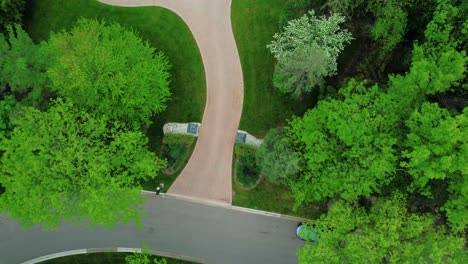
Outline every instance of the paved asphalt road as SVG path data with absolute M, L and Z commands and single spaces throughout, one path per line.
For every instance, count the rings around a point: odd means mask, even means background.
M 304 244 L 295 235 L 296 221 L 238 211 L 220 207 L 215 207 L 188 202 L 172 198 L 158 197 L 150 195 L 145 195 L 148 199 L 144 207 L 148 214 L 144 219 L 144 228 L 138 230 L 133 224 L 121 225 L 105 231 L 100 228 L 91 231 L 86 227 L 72 226 L 67 224 L 55 231 L 40 231 L 37 227 L 27 230 L 23 230 L 14 222 L 8 219 L 4 215 L 0 216 L 0 264 L 16 264 L 45 255 L 77 249 L 119 247 L 141 248 L 142 242 L 147 244 L 150 249 L 193 257 L 204 260 L 209 263 L 253 263 L 257 264 L 266 263 L 277 263 L 281 264 L 298 263 L 294 252 Z

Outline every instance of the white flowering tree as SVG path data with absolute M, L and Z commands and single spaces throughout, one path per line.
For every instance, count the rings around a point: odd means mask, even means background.
M 297 99 L 301 97 L 304 92 L 308 92 L 323 85 L 325 77 L 335 75 L 337 71 L 337 59 L 340 53 L 349 42 L 353 39 L 348 30 L 339 28 L 344 21 L 344 17 L 337 14 L 333 14 L 328 17 L 322 16 L 317 18 L 314 11 L 310 11 L 308 14 L 289 22 L 283 32 L 274 35 L 274 40 L 267 46 L 276 59 L 278 63 L 275 71 L 274 84 L 283 94 L 288 94 Z

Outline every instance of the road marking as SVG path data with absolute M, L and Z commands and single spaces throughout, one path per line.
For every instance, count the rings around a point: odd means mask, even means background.
M 57 258 L 75 255 L 93 253 L 117 252 L 124 253 L 141 253 L 143 249 L 139 248 L 118 247 L 116 248 L 98 248 L 82 249 L 66 251 L 47 255 L 36 258 L 22 263 L 23 264 L 33 264 Z M 166 252 L 159 251 L 155 250 L 149 250 L 149 253 L 156 256 L 161 257 L 178 259 L 193 262 L 203 264 L 207 264 L 206 260 L 201 259 L 193 257 Z
M 82 254 L 86 254 L 88 250 L 84 249 L 80 249 L 78 250 L 74 250 L 62 252 L 51 254 L 36 258 L 35 259 L 24 262 L 21 264 L 32 264 L 41 262 L 52 259 L 66 256 Z

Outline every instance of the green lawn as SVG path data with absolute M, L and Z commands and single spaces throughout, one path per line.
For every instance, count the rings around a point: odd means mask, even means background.
M 233 196 L 233 205 L 243 207 L 290 215 L 307 218 L 308 219 L 315 219 L 325 212 L 326 206 L 323 204 L 318 203 L 300 207 L 296 212 L 292 211 L 294 200 L 291 195 L 290 191 L 287 187 L 275 185 L 269 181 L 268 177 L 264 177 L 261 183 L 253 189 L 248 191 L 242 190 L 234 181 L 232 182 L 234 195 Z
M 68 256 L 49 260 L 48 261 L 40 262 L 40 264 L 125 264 L 125 257 L 131 253 L 93 253 L 89 254 L 84 254 Z M 166 258 L 167 260 L 167 264 L 191 264 L 195 262 L 193 262 L 175 259 L 170 258 Z
M 254 135 L 263 137 L 269 129 L 283 125 L 294 114 L 300 115 L 313 106 L 315 102 L 311 97 L 305 98 L 300 102 L 287 98 L 279 93 L 272 85 L 272 79 L 274 67 L 274 59 L 265 46 L 271 42 L 273 34 L 279 31 L 278 23 L 280 14 L 285 5 L 286 1 L 282 0 L 233 0 L 231 13 L 232 25 L 240 56 L 242 66 L 244 82 L 244 99 L 243 112 L 240 125 L 240 129 L 245 130 Z
M 137 31 L 143 39 L 147 40 L 156 48 L 163 51 L 168 57 L 172 66 L 172 80 L 171 87 L 172 97 L 168 104 L 167 110 L 153 119 L 154 123 L 147 132 L 150 139 L 150 146 L 153 151 L 159 151 L 162 138 L 162 125 L 167 122 L 201 122 L 205 101 L 206 90 L 204 69 L 199 51 L 195 41 L 190 31 L 182 19 L 170 11 L 159 7 L 117 7 L 105 5 L 93 0 L 38 0 L 28 2 L 25 25 L 27 30 L 34 40 L 38 41 L 47 39 L 51 31 L 57 32 L 63 29 L 70 29 L 78 18 L 82 17 L 89 18 L 95 18 L 109 22 L 117 22 L 127 27 L 131 27 Z

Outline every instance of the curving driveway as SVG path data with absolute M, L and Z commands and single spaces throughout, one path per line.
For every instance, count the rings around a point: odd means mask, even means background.
M 231 204 L 232 200 L 231 174 L 233 146 L 242 111 L 243 95 L 243 79 L 239 56 L 231 27 L 230 14 L 231 0 L 97 0 L 107 4 L 121 6 L 160 6 L 173 11 L 183 19 L 192 32 L 199 47 L 206 73 L 207 89 L 206 104 L 198 139 L 193 153 L 187 165 L 169 190 L 170 194 L 206 199 Z

